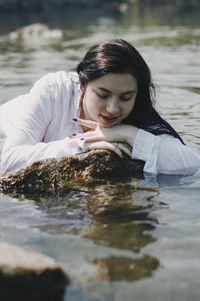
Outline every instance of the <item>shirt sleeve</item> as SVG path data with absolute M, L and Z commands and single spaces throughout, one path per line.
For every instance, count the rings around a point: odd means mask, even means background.
M 166 174 L 182 174 L 180 175 L 188 174 L 192 174 L 196 172 L 200 167 L 200 156 L 192 149 L 186 145 L 182 144 L 180 140 L 169 135 L 164 134 L 159 136 L 156 136 L 144 130 L 140 129 L 137 134 L 135 138 L 134 145 L 132 152 L 132 159 L 139 159 L 145 161 L 144 172 L 150 173 L 155 175 L 159 173 Z
M 53 141 L 46 143 L 43 140 L 47 128 L 54 118 L 55 96 L 55 88 L 52 82 L 49 85 L 49 77 L 47 76 L 38 81 L 30 92 L 30 93 L 19 97 L 5 104 L 4 108 L 1 111 L 1 117 L 3 121 L 5 133 L 7 137 L 2 151 L 1 162 L 1 172 L 5 173 L 15 169 L 29 165 L 34 162 L 42 159 L 53 158 L 59 158 L 65 156 L 72 156 L 87 151 L 87 147 L 84 145 L 84 141 L 76 138 L 66 137 L 62 139 Z

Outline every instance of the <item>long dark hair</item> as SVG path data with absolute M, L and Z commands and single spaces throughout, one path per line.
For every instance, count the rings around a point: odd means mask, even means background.
M 134 76 L 137 82 L 138 88 L 135 105 L 132 111 L 126 119 L 121 122 L 123 123 L 132 125 L 146 130 L 156 135 L 163 134 L 170 134 L 179 139 L 183 143 L 183 141 L 176 131 L 160 116 L 153 106 L 155 91 L 155 87 L 152 82 L 151 75 L 149 68 L 137 49 L 127 42 L 121 39 L 110 40 L 104 41 L 91 47 L 77 67 L 77 72 L 79 76 L 80 84 L 84 87 L 89 82 L 109 73 L 129 73 Z

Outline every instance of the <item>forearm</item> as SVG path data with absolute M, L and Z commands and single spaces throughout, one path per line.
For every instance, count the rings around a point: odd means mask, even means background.
M 60 140 L 47 143 L 40 142 L 33 145 L 11 145 L 5 144 L 2 154 L 1 161 L 1 169 L 2 173 L 5 173 L 15 169 L 23 167 L 31 164 L 36 161 L 49 158 L 58 158 L 66 156 L 72 156 L 82 152 L 85 152 L 87 149 L 84 144 L 84 141 L 79 139 L 71 139 L 67 137 L 67 138 Z
M 160 173 L 167 174 L 191 174 L 197 171 L 200 167 L 200 157 L 195 151 L 188 147 L 184 145 L 177 139 L 171 136 L 167 135 L 156 136 L 152 134 L 140 129 L 135 139 L 135 142 L 133 147 L 132 156 L 133 159 L 139 159 L 145 161 L 144 171 L 149 173 L 156 174 Z
M 128 125 L 123 126 L 122 124 L 122 129 L 120 137 L 119 141 L 120 140 L 122 142 L 126 143 L 132 148 L 133 148 L 136 135 L 137 135 L 139 129 L 137 127 L 129 125 Z

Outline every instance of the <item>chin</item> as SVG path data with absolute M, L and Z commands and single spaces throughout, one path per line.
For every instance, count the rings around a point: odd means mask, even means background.
M 100 124 L 99 122 L 99 126 L 105 128 L 109 128 L 114 126 L 118 124 L 119 123 L 115 123 L 109 124 L 102 123 Z

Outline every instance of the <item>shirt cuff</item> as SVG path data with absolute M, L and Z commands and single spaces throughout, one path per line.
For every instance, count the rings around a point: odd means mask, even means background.
M 74 155 L 86 152 L 88 152 L 88 148 L 85 144 L 85 141 L 81 139 L 77 138 L 71 138 L 67 137 L 66 139 L 65 137 L 67 144 L 67 149 L 68 155 L 71 154 L 69 155 Z
M 148 132 L 141 129 L 138 130 L 140 131 L 138 131 L 134 141 L 134 144 L 132 152 L 132 158 L 135 159 L 139 159 L 145 161 L 147 161 L 149 156 L 148 156 L 150 151 L 153 147 L 155 143 L 156 137 L 156 136 Z
M 156 169 L 158 153 L 160 141 L 160 137 L 152 134 L 148 132 L 141 129 L 140 128 L 135 138 L 134 144 L 132 152 L 132 159 L 138 159 L 144 161 L 145 161 L 144 171 L 149 173 L 156 174 L 157 174 L 157 167 Z

